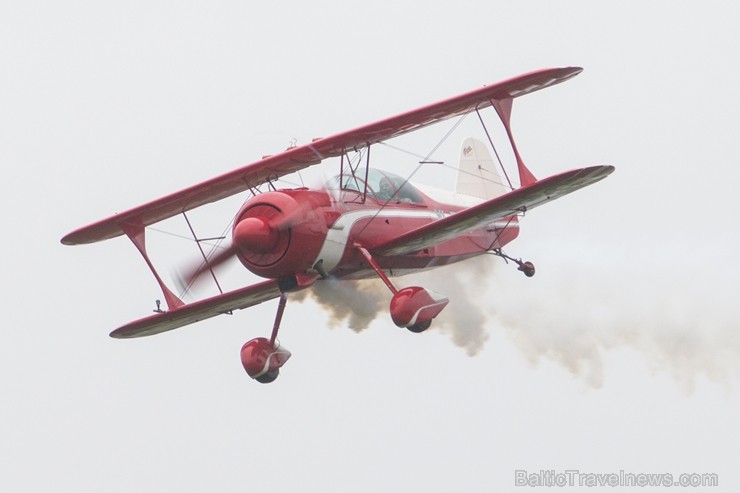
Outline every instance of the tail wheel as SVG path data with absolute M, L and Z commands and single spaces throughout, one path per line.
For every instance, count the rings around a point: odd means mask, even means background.
M 533 263 L 528 261 L 527 262 L 523 262 L 519 265 L 518 270 L 522 271 L 525 275 L 527 277 L 533 277 L 535 274 L 535 267 Z
M 419 323 L 407 327 L 408 330 L 414 333 L 420 333 L 426 331 L 431 325 L 431 320 L 428 321 Z

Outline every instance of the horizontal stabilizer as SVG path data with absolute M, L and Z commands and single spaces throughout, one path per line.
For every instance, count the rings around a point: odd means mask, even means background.
M 603 179 L 614 171 L 614 166 L 594 166 L 565 172 L 537 181 L 530 185 L 461 211 L 406 233 L 383 244 L 368 246 L 371 253 L 382 256 L 410 254 L 440 244 L 473 230 L 484 227 L 499 219 L 521 212 L 525 212 L 533 208 L 558 198 Z
M 134 338 L 157 334 L 207 319 L 234 310 L 244 309 L 281 296 L 277 281 L 270 280 L 192 303 L 172 311 L 159 313 L 135 321 L 118 328 L 109 335 L 114 338 Z

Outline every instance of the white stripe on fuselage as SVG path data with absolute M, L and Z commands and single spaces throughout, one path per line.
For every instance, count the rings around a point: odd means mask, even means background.
M 320 253 L 313 265 L 322 260 L 322 270 L 328 274 L 337 267 L 344 253 L 351 232 L 356 222 L 363 219 L 370 218 L 422 218 L 436 220 L 441 216 L 436 212 L 430 211 L 387 209 L 366 209 L 362 210 L 354 211 L 342 215 L 337 220 L 329 229 Z

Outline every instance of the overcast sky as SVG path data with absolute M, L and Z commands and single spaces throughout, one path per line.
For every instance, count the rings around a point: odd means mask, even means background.
M 0 488 L 4 491 L 428 491 L 514 491 L 515 470 L 596 473 L 717 473 L 721 492 L 740 489 L 739 287 L 737 202 L 740 59 L 736 7 L 725 2 L 269 2 L 78 2 L 0 2 L 0 162 L 4 174 L 2 198 L 3 335 L 0 347 Z M 237 356 L 245 340 L 270 334 L 276 302 L 154 337 L 120 341 L 107 337 L 111 329 L 148 314 L 161 294 L 144 263 L 126 238 L 80 247 L 63 247 L 58 240 L 70 230 L 285 149 L 295 138 L 300 144 L 536 69 L 572 65 L 585 67 L 576 79 L 515 101 L 513 125 L 520 151 L 536 177 L 591 164 L 613 164 L 617 171 L 605 181 L 529 213 L 508 253 L 535 262 L 539 271 L 532 280 L 494 259 L 396 283 L 419 282 L 452 298 L 444 317 L 428 332 L 417 336 L 394 326 L 385 308 L 390 296 L 369 286 L 366 299 L 383 307 L 364 331 L 348 328 L 357 322 L 321 307 L 314 298 L 289 302 L 279 339 L 294 355 L 272 386 L 250 381 Z M 170 267 L 196 253 L 191 244 L 154 232 L 149 237 L 155 257 Z M 223 231 L 243 196 L 195 215 L 204 234 Z M 447 124 L 397 145 L 425 156 L 449 129 Z M 418 158 L 385 149 L 375 165 L 408 175 Z M 454 134 L 433 157 L 454 165 L 463 135 Z M 444 167 L 419 171 L 420 181 L 443 186 L 455 173 Z M 236 265 L 223 273 L 233 288 L 256 280 Z

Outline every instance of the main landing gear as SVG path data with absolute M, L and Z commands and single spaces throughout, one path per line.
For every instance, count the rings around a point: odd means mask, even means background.
M 533 277 L 535 274 L 535 267 L 533 263 L 529 261 L 523 261 L 520 259 L 516 259 L 505 254 L 504 255 L 503 251 L 499 248 L 491 250 L 491 253 L 504 259 L 508 263 L 509 260 L 517 264 L 519 271 L 523 272 L 526 277 Z
M 397 289 L 365 248 L 355 245 L 358 250 L 387 286 L 393 294 L 390 304 L 390 312 L 393 322 L 399 327 L 406 327 L 410 332 L 419 333 L 426 331 L 431 325 L 432 320 L 442 311 L 449 301 L 446 297 L 425 288 L 414 286 Z M 241 350 L 241 359 L 243 367 L 250 377 L 261 383 L 272 383 L 279 375 L 279 370 L 292 355 L 288 350 L 277 343 L 277 335 L 287 301 L 286 293 L 300 285 L 305 288 L 314 280 L 310 279 L 297 279 L 292 282 L 280 282 L 281 293 L 272 333 L 270 339 L 262 337 L 253 339 L 244 344 Z
M 271 336 L 269 340 L 262 337 L 253 339 L 244 344 L 241 350 L 241 359 L 243 367 L 250 377 L 261 383 L 271 383 L 278 377 L 280 368 L 287 362 L 291 355 L 290 351 L 280 346 L 276 341 L 280 324 L 285 308 L 287 301 L 286 293 L 282 293 L 279 300 L 279 303 Z
M 393 294 L 390 305 L 390 312 L 393 322 L 399 327 L 404 327 L 415 333 L 421 333 L 429 328 L 432 320 L 442 311 L 449 301 L 445 296 L 418 286 L 411 286 L 397 290 L 369 252 L 363 247 L 359 245 L 354 245 Z

